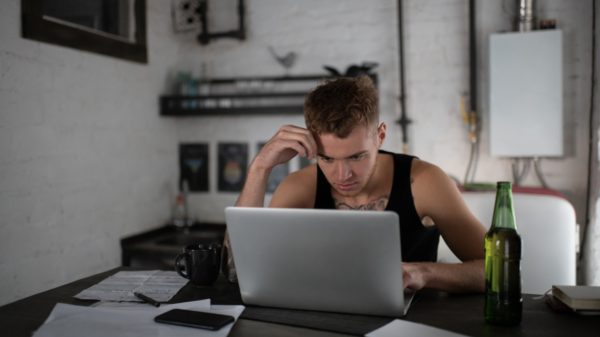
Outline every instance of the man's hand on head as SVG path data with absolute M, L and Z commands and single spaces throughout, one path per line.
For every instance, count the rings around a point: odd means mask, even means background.
M 292 125 L 283 125 L 277 132 L 263 147 L 254 160 L 253 165 L 257 168 L 268 170 L 279 164 L 287 162 L 297 155 L 303 156 L 312 159 L 316 157 L 317 153 L 317 145 L 315 140 L 310 131 L 304 128 Z

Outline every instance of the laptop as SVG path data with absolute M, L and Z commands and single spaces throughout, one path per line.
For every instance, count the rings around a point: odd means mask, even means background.
M 415 292 L 404 290 L 402 275 L 399 218 L 396 213 L 388 211 L 367 211 L 267 208 L 227 207 L 225 211 L 226 219 L 242 300 L 248 305 L 396 317 L 405 316 Z

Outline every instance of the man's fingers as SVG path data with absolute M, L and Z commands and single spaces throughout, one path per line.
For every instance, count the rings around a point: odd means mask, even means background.
M 298 151 L 297 152 L 302 154 L 310 159 L 316 157 L 317 151 L 316 141 L 310 132 L 306 129 L 291 125 L 286 125 L 281 127 L 275 138 L 287 140 L 293 140 L 299 143 L 303 146 L 305 150 L 304 152 Z
M 301 156 L 307 156 L 307 151 L 305 147 L 299 142 L 294 140 L 284 140 L 283 142 L 285 143 L 286 147 L 291 149 L 298 153 Z

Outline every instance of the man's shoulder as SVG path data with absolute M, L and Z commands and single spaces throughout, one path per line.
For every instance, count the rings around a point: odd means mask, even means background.
M 420 216 L 431 216 L 439 210 L 439 207 L 446 207 L 448 201 L 457 196 L 458 190 L 453 180 L 441 168 L 436 165 L 426 161 L 417 159 L 413 161 L 411 172 L 411 189 L 417 210 Z
M 295 183 L 304 183 L 310 181 L 315 181 L 317 172 L 316 164 L 312 164 L 291 173 L 287 176 L 285 180 L 289 180 Z
M 429 162 L 416 158 L 412 161 L 411 170 L 411 183 L 413 190 L 426 189 L 426 190 L 435 189 L 436 186 L 445 185 L 451 180 L 447 174 L 438 166 Z
M 436 165 L 421 159 L 414 157 L 412 161 L 411 172 L 412 175 L 436 175 L 444 172 Z

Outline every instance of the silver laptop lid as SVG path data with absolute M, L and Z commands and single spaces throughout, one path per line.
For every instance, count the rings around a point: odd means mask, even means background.
M 386 211 L 361 211 L 228 207 L 226 211 L 226 219 L 243 303 L 254 305 L 399 317 L 406 313 L 403 289 L 399 224 L 397 213 Z

